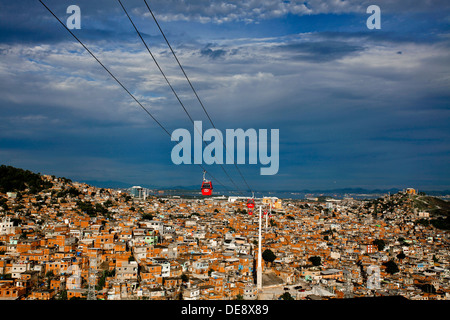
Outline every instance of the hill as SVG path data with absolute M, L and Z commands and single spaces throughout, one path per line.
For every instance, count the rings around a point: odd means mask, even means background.
M 431 220 L 419 220 L 420 224 L 428 225 L 430 224 L 436 228 L 446 230 L 450 230 L 450 202 L 437 198 L 429 196 L 414 196 L 413 201 L 414 207 L 421 211 L 425 211 L 430 213 Z
M 414 205 L 417 209 L 430 212 L 431 215 L 438 216 L 448 216 L 450 213 L 450 202 L 437 198 L 430 196 L 419 196 L 421 195 L 413 197 Z
M 372 208 L 375 215 L 379 214 L 382 218 L 387 213 L 391 212 L 404 211 L 414 213 L 425 212 L 429 212 L 429 218 L 412 218 L 416 223 L 427 226 L 432 226 L 439 229 L 446 230 L 450 230 L 450 202 L 431 196 L 422 194 L 418 195 L 407 194 L 399 191 L 397 194 L 388 195 L 375 199 L 369 201 L 364 205 L 366 209 Z
M 0 168 L 0 192 L 6 193 L 7 192 L 22 192 L 27 190 L 31 193 L 36 193 L 40 191 L 52 187 L 52 182 L 44 180 L 40 174 L 37 174 L 30 171 L 17 168 L 11 166 L 1 165 Z

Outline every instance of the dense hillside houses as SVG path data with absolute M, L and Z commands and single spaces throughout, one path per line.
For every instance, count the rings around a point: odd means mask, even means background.
M 340 299 L 353 297 L 398 295 L 417 300 L 450 300 L 449 235 L 444 218 L 437 218 L 436 214 L 446 215 L 446 202 L 435 202 L 433 207 L 424 205 L 430 199 L 410 191 L 367 201 L 351 199 L 321 201 L 268 198 L 256 199 L 256 208 L 264 206 L 262 229 L 263 287 L 257 291 L 255 270 L 258 251 L 258 210 L 249 215 L 244 199 L 162 197 L 158 196 L 136 197 L 122 190 L 99 188 L 48 175 L 41 176 L 42 183 L 32 177 L 20 176 L 26 183 L 5 182 L 0 192 L 0 299 L 103 299 L 108 300 L 137 299 L 168 300 L 282 299 Z M 267 207 L 276 202 L 272 210 Z

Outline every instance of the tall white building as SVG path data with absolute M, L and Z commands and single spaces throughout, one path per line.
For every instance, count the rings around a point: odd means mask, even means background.
M 147 197 L 149 193 L 148 194 L 148 189 L 144 188 L 140 186 L 134 186 L 130 188 L 130 194 L 135 198 L 144 199 L 144 201 Z
M 9 217 L 4 217 L 0 223 L 0 235 L 6 235 L 15 233 L 15 228 Z

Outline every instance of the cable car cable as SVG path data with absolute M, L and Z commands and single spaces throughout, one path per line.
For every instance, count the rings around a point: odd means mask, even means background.
M 92 51 L 88 49 L 80 39 L 60 20 L 47 5 L 40 0 L 39 1 L 56 19 L 82 46 L 104 69 L 128 94 L 154 121 L 158 124 L 161 129 L 171 137 L 170 133 L 141 103 L 122 83 L 92 52 Z M 200 164 L 198 164 L 201 168 L 209 174 L 213 180 L 214 180 L 220 185 L 227 189 L 230 189 L 223 184 L 209 172 Z M 192 154 L 191 157 L 192 159 Z
M 180 62 L 170 44 L 151 9 L 148 4 L 146 0 L 144 0 L 145 3 L 157 26 L 165 40 L 167 44 L 179 66 L 181 70 L 189 84 L 196 97 L 214 129 L 218 130 L 217 129 L 212 120 L 204 105 L 191 82 Z M 251 191 L 249 192 L 253 192 L 236 163 L 234 163 L 235 166 L 241 177 L 247 186 L 247 188 Z M 226 151 L 227 152 L 229 151 L 228 150 L 223 140 L 224 139 L 221 139 Z
M 162 69 L 157 61 L 155 57 L 149 48 L 135 24 L 120 0 L 118 0 L 119 3 L 130 21 L 136 32 L 146 48 L 156 65 L 160 72 L 163 76 L 170 88 L 173 93 L 192 123 L 197 131 L 198 133 L 198 129 L 195 125 L 194 121 L 181 100 L 173 87 Z M 243 193 L 242 191 L 236 184 L 224 168 L 222 164 L 219 164 L 222 169 L 226 175 L 230 180 L 237 190 Z M 203 142 L 206 147 L 206 143 L 203 139 Z M 201 134 L 200 131 L 199 134 Z

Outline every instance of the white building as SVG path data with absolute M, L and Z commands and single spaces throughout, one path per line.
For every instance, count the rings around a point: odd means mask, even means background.
M 228 197 L 228 202 L 234 203 L 233 202 L 241 200 L 242 201 L 246 201 L 250 198 L 246 197 L 232 196 Z
M 200 295 L 200 289 L 198 288 L 187 288 L 183 290 L 183 300 L 198 300 Z
M 257 297 L 257 288 L 256 286 L 252 284 L 249 284 L 245 286 L 244 289 L 243 299 L 246 300 L 255 300 Z
M 0 223 L 0 235 L 6 235 L 15 233 L 15 228 L 9 217 L 4 217 Z
M 81 271 L 78 265 L 73 265 L 68 268 L 67 274 L 68 273 L 72 273 L 71 277 L 66 278 L 66 290 L 72 290 L 81 289 L 81 275 L 80 277 Z
M 161 267 L 161 277 L 170 277 L 170 262 L 167 260 L 163 258 L 153 258 L 149 260 L 154 264 L 160 265 Z
M 12 266 L 11 273 L 11 277 L 14 279 L 19 279 L 21 275 L 21 273 L 23 273 L 30 270 L 30 264 L 28 263 L 13 263 Z
M 116 267 L 116 278 L 119 280 L 137 280 L 138 272 L 138 266 L 136 261 L 132 261 L 128 262 L 124 262 L 120 265 Z

